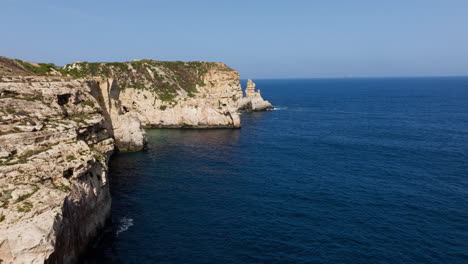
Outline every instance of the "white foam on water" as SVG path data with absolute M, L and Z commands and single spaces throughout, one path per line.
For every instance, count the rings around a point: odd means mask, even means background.
M 120 219 L 117 231 L 116 230 L 116 235 L 118 236 L 120 232 L 121 233 L 128 230 L 132 225 L 133 227 L 133 219 L 131 218 L 124 217 Z
M 287 107 L 276 107 L 271 110 L 277 111 L 282 110 L 286 110 L 289 108 Z

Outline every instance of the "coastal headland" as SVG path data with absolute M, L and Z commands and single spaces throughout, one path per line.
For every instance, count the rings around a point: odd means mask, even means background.
M 110 214 L 111 200 L 108 181 L 108 161 L 114 151 L 139 151 L 146 147 L 145 128 L 241 128 L 240 112 L 268 110 L 274 108 L 268 101 L 264 100 L 252 81 L 248 80 L 246 91 L 242 91 L 238 72 L 222 63 L 206 62 L 173 62 L 149 60 L 136 60 L 129 62 L 100 63 L 76 62 L 60 67 L 46 63 L 32 63 L 0 56 L 0 263 L 75 263 L 103 227 Z

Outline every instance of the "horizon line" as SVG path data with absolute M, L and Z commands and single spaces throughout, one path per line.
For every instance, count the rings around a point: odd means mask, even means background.
M 256 77 L 245 78 L 241 77 L 240 80 L 246 80 L 250 79 L 255 80 L 291 80 L 295 79 L 293 80 L 321 79 L 393 79 L 412 78 L 416 79 L 417 78 L 468 78 L 468 75 L 416 75 L 412 76 L 357 76 L 349 77 L 345 76 L 341 77 L 340 76 L 332 77 L 275 77 L 271 78 L 267 77 L 255 78 Z

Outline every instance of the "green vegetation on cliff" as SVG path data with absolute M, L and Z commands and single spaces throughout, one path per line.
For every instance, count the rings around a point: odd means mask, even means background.
M 4 57 L 0 57 L 0 76 L 36 75 L 51 75 L 52 73 L 59 74 L 60 68 L 51 63 L 32 63 L 23 61 L 19 59 L 11 59 Z
M 75 78 L 90 78 L 94 77 L 113 78 L 117 80 L 121 89 L 130 88 L 143 89 L 147 89 L 156 93 L 162 101 L 171 101 L 176 97 L 179 91 L 184 90 L 188 96 L 193 97 L 197 91 L 197 86 L 204 86 L 203 76 L 211 69 L 215 67 L 220 70 L 232 71 L 232 69 L 223 64 L 204 62 L 161 61 L 147 60 L 140 60 L 129 62 L 98 63 L 80 62 L 67 65 L 60 71 L 64 74 L 69 75 Z
M 198 91 L 197 87 L 205 86 L 204 77 L 210 70 L 214 69 L 220 71 L 235 71 L 224 64 L 220 63 L 193 61 L 194 62 L 171 61 L 139 60 L 128 62 L 114 62 L 104 63 L 78 62 L 59 67 L 51 63 L 33 63 L 27 62 L 17 59 L 11 59 L 0 56 L 0 76 L 33 75 L 38 75 L 45 76 L 49 75 L 60 76 L 69 76 L 73 78 L 92 78 L 96 77 L 105 78 L 113 78 L 117 80 L 121 89 L 130 88 L 149 90 L 157 94 L 160 99 L 164 101 L 173 101 L 176 96 L 180 94 L 185 94 L 190 97 L 194 97 Z
M 39 75 L 46 75 L 50 73 L 54 70 L 59 70 L 59 68 L 52 63 L 40 63 L 34 64 L 27 62 L 21 61 L 23 60 L 16 59 L 15 61 L 22 65 L 25 69 L 32 73 Z

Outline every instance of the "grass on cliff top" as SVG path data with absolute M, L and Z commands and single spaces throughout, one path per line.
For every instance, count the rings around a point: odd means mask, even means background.
M 9 76 L 13 76 L 36 75 L 48 75 L 54 70 L 59 71 L 59 67 L 58 67 L 51 63 L 31 63 L 23 61 L 19 59 L 12 59 L 0 56 L 0 75 Z
M 172 101 L 177 95 L 177 91 L 181 89 L 185 90 L 190 97 L 193 97 L 197 91 L 197 86 L 204 86 L 203 77 L 212 67 L 217 67 L 219 70 L 232 71 L 234 70 L 223 64 L 204 62 L 161 61 L 145 60 L 128 62 L 96 63 L 83 62 L 67 65 L 60 71 L 64 74 L 67 74 L 75 78 L 100 77 L 109 78 L 113 78 L 119 81 L 119 85 L 121 89 L 129 88 L 144 89 L 150 90 L 158 95 L 161 100 L 166 101 Z
M 36 75 L 47 75 L 54 70 L 55 70 L 59 71 L 59 67 L 52 63 L 37 63 L 38 67 L 34 64 L 17 59 L 14 60 L 28 71 Z

